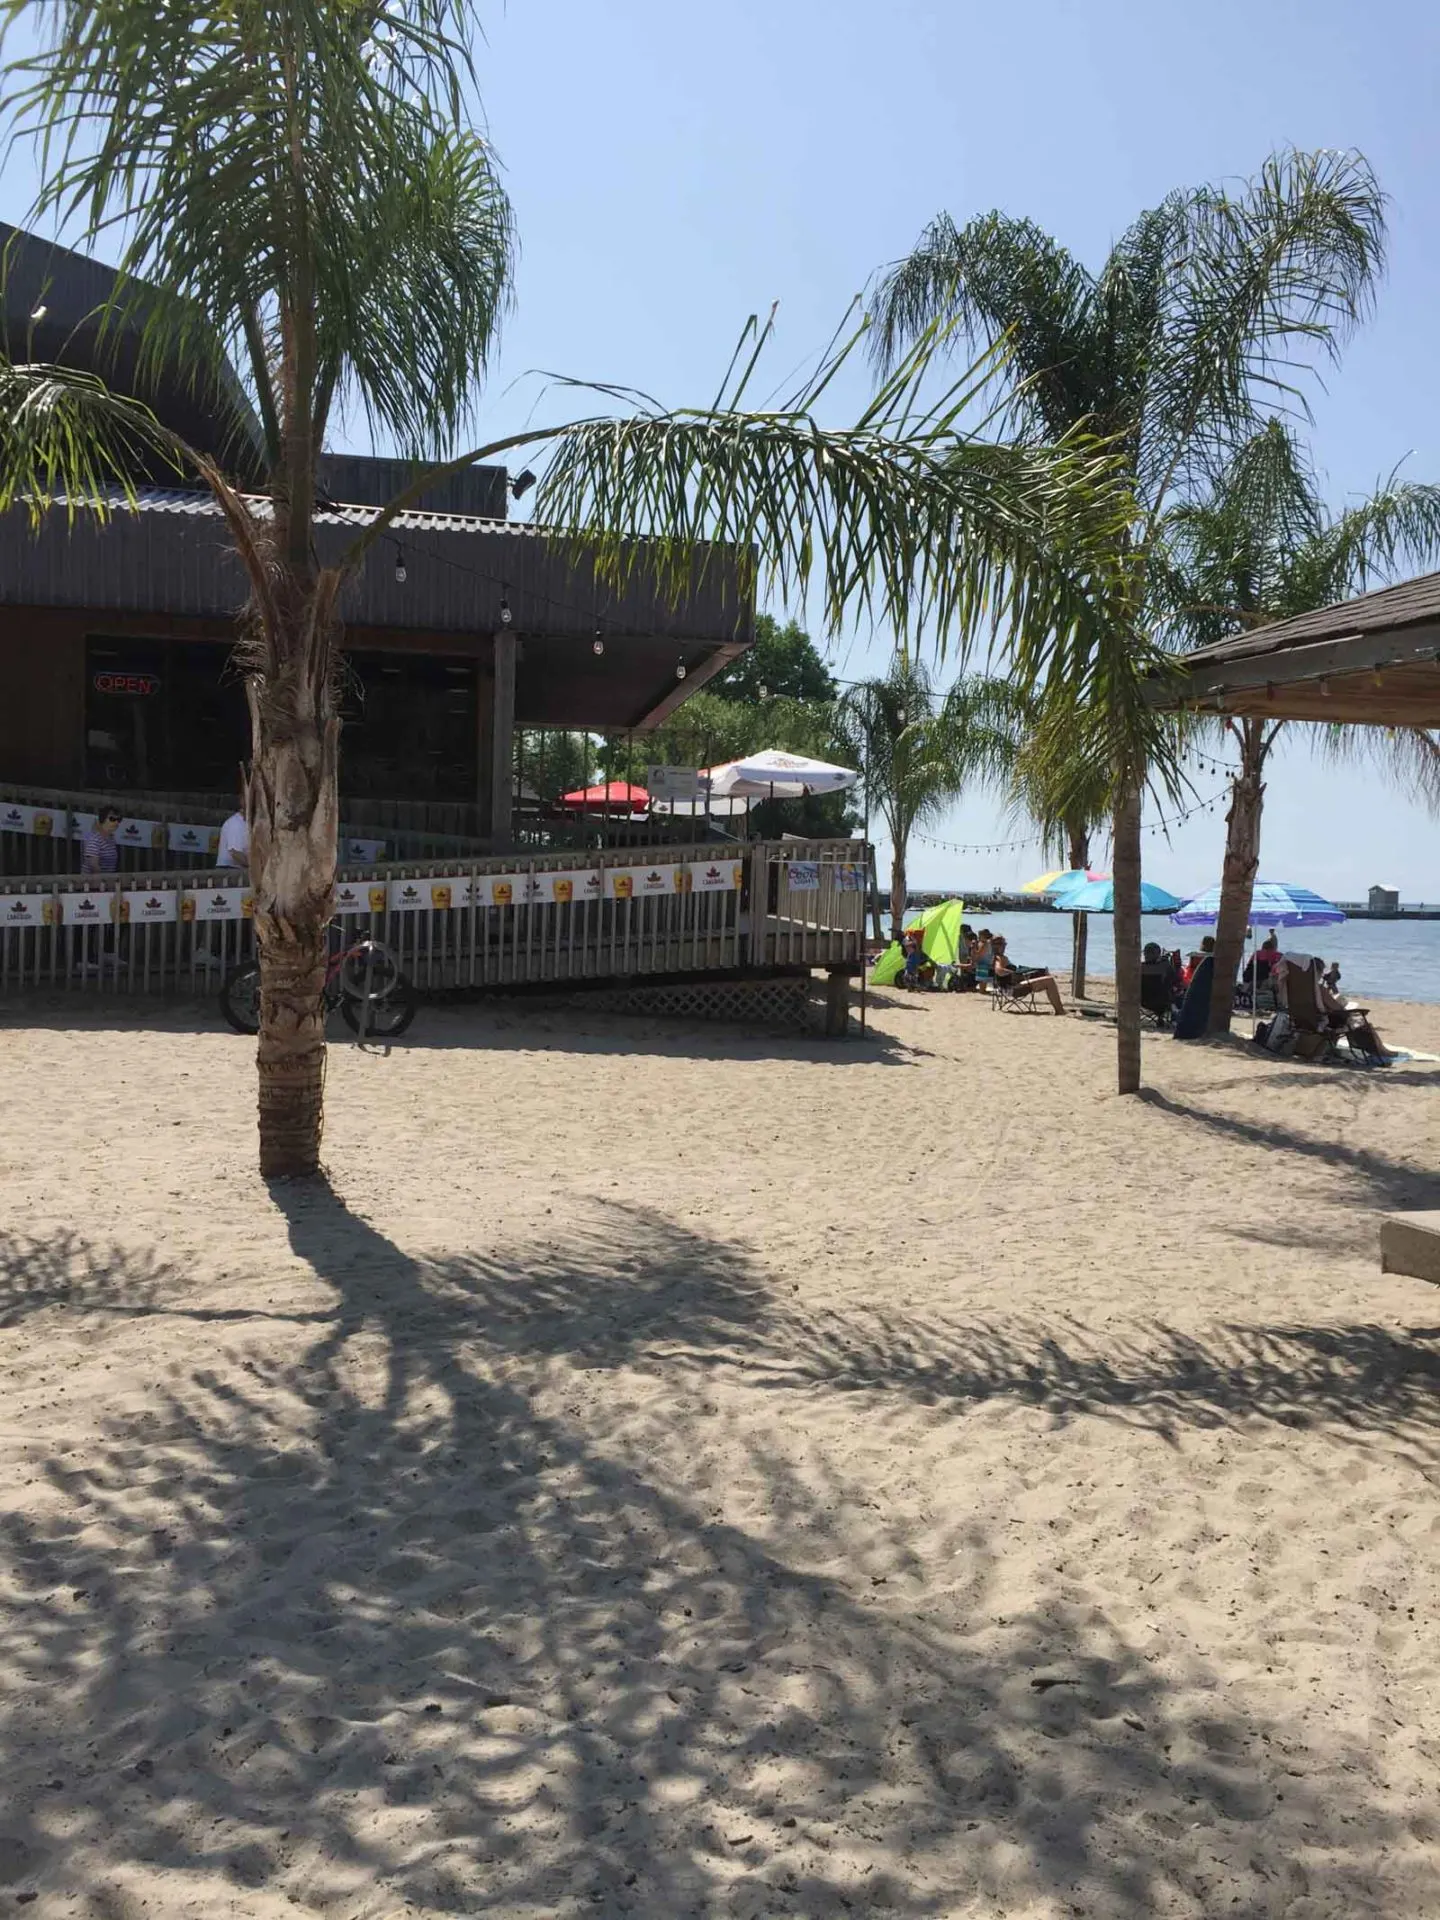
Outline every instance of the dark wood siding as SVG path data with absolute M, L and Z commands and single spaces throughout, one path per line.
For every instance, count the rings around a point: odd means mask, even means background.
M 40 785 L 78 785 L 82 777 L 83 759 L 85 637 L 88 623 L 83 615 L 64 610 L 38 609 L 6 609 L 0 616 L 0 685 L 0 773 L 14 781 Z

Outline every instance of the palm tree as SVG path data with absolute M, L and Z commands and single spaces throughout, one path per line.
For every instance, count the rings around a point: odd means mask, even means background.
M 945 699 L 945 717 L 976 780 L 999 791 L 1013 814 L 1037 825 L 1046 855 L 1055 854 L 1070 869 L 1083 870 L 1090 865 L 1092 836 L 1106 812 L 1109 786 L 1108 768 L 1094 756 L 1093 745 L 1099 730 L 1066 702 L 1044 700 L 1035 689 L 1013 679 L 973 674 L 960 677 Z M 1088 915 L 1073 913 L 1071 995 L 1083 999 L 1086 989 Z
M 923 661 L 897 652 L 882 680 L 864 680 L 846 689 L 835 719 L 837 735 L 860 770 L 860 785 L 867 813 L 879 814 L 891 844 L 891 938 L 899 940 L 908 888 L 906 877 L 911 835 L 958 795 L 967 776 L 963 766 L 948 751 L 947 729 L 935 711 L 935 686 Z
M 296 8 L 249 0 L 210 10 L 110 0 L 52 6 L 5 0 L 0 18 L 32 24 L 39 47 L 11 69 L 11 132 L 35 141 L 43 175 L 34 216 L 64 219 L 81 246 L 113 236 L 122 244 L 118 288 L 98 320 L 106 339 L 138 327 L 150 365 L 182 365 L 196 384 L 223 379 L 231 358 L 264 434 L 264 476 L 244 493 L 229 474 L 97 377 L 43 364 L 0 365 L 0 507 L 97 506 L 130 486 L 137 450 L 196 478 L 212 492 L 249 583 L 240 650 L 253 730 L 248 812 L 261 983 L 259 1118 L 261 1172 L 306 1175 L 319 1167 L 324 1059 L 321 987 L 335 860 L 340 732 L 335 686 L 345 586 L 396 515 L 449 472 L 529 446 L 548 451 L 539 511 L 562 534 L 596 531 L 602 568 L 617 579 L 636 554 L 625 535 L 651 535 L 645 561 L 677 596 L 691 581 L 697 541 L 731 542 L 757 554 L 760 577 L 782 594 L 816 579 L 832 630 L 847 610 L 961 631 L 1001 614 L 1026 630 L 1073 624 L 1080 554 L 1118 518 L 1109 464 L 1078 438 L 1057 449 L 1001 446 L 969 435 L 961 422 L 981 376 L 956 382 L 938 400 L 919 392 L 933 340 L 921 340 L 850 429 L 828 430 L 815 416 L 821 397 L 865 332 L 860 319 L 785 404 L 755 413 L 746 398 L 769 329 L 751 325 L 713 406 L 670 412 L 635 394 L 605 391 L 600 412 L 473 445 L 476 399 L 510 289 L 511 216 L 490 149 L 467 120 L 471 20 L 467 0 L 316 0 Z M 436 461 L 359 532 L 336 564 L 319 565 L 314 540 L 317 462 L 340 410 L 417 462 Z
M 913 655 L 896 653 L 884 677 L 850 685 L 836 710 L 836 733 L 844 751 L 858 763 L 866 808 L 879 814 L 891 843 L 891 916 L 893 937 L 899 939 L 908 891 L 908 850 L 913 831 L 929 822 L 974 779 L 989 779 L 1011 750 L 1006 733 L 1011 719 L 1000 698 L 987 700 L 977 688 L 960 682 L 938 705 L 934 683 L 926 665 Z
M 1187 645 L 1200 645 L 1349 598 L 1395 571 L 1434 563 L 1440 552 L 1440 487 L 1389 480 L 1371 496 L 1333 517 L 1325 508 L 1313 471 L 1289 426 L 1273 419 L 1237 451 L 1206 500 L 1178 504 L 1166 518 L 1167 553 L 1156 571 L 1157 585 L 1170 608 L 1173 637 Z M 1231 783 L 1209 1031 L 1228 1031 L 1258 863 L 1266 761 L 1285 724 L 1247 716 L 1226 724 L 1237 740 L 1240 761 Z M 1440 745 L 1425 731 L 1338 728 L 1309 729 L 1330 751 L 1368 750 L 1391 775 L 1440 799 Z
M 1148 680 L 1163 666 L 1154 633 L 1150 570 L 1165 513 L 1177 498 L 1188 498 L 1231 447 L 1254 430 L 1263 398 L 1294 391 L 1295 356 L 1331 356 L 1366 307 L 1383 261 L 1383 199 L 1367 164 L 1357 155 L 1289 152 L 1273 155 L 1256 178 L 1231 190 L 1214 186 L 1178 191 L 1134 221 L 1095 274 L 1030 221 L 995 212 L 959 227 L 942 214 L 881 284 L 877 341 L 883 366 L 941 323 L 1006 354 L 1002 368 L 1007 416 L 1023 433 L 1053 438 L 1084 423 L 1105 438 L 1127 475 L 1135 508 L 1084 619 L 1060 636 L 1017 634 L 1011 657 L 1018 676 L 1089 717 L 1113 815 L 1119 1091 L 1136 1092 L 1140 1083 L 1140 840 L 1142 792 L 1152 777 L 1174 792 L 1177 761 L 1173 730 L 1145 694 Z

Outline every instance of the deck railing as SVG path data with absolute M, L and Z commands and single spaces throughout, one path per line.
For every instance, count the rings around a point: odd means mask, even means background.
M 50 789 L 0 782 L 0 878 L 79 872 L 81 837 L 102 805 L 117 804 L 127 809 L 118 844 L 121 872 L 155 874 L 207 870 L 217 848 L 219 827 L 233 805 L 215 794 L 126 794 L 122 799 L 100 792 Z M 354 862 L 460 860 L 491 855 L 493 841 L 437 829 L 423 823 L 424 808 L 417 804 L 342 800 L 341 854 Z M 529 852 L 579 852 L 680 844 L 697 838 L 695 823 L 663 815 L 642 819 L 558 818 L 517 810 L 511 824 L 513 842 Z M 441 821 L 475 812 L 474 808 L 428 808 Z M 718 822 L 707 844 L 724 842 L 726 822 Z
M 393 948 L 406 972 L 421 988 L 484 987 L 796 967 L 859 968 L 868 852 L 855 841 L 753 842 L 734 850 L 695 844 L 600 856 L 567 854 L 375 865 L 341 869 L 334 908 L 344 934 L 374 934 Z M 173 869 L 162 873 L 121 873 L 99 880 L 66 873 L 9 878 L 0 894 L 0 991 L 44 987 L 203 994 L 254 949 L 248 887 L 234 870 Z

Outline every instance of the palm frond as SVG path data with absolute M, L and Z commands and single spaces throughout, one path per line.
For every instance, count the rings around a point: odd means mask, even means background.
M 1102 415 L 1097 431 L 1104 431 L 1104 368 L 1096 363 L 1095 282 L 1087 270 L 1035 224 L 995 212 L 958 227 L 943 213 L 931 223 L 910 255 L 883 275 L 877 293 L 873 357 L 885 371 L 894 367 L 936 329 L 955 330 L 975 349 L 1005 346 L 1016 414 L 1054 439 Z
M 1258 400 L 1303 406 L 1299 353 L 1333 358 L 1367 309 L 1384 263 L 1384 197 L 1367 162 L 1356 153 L 1288 151 L 1271 156 L 1258 176 L 1233 191 L 1207 187 L 1176 198 L 1173 217 L 1183 238 L 1168 266 L 1155 356 L 1146 381 L 1145 429 L 1136 478 L 1153 514 L 1163 511 L 1172 487 L 1203 479 L 1255 423 Z
M 1084 615 L 1091 574 L 1103 565 L 1131 511 L 1106 450 L 1079 433 L 1057 447 L 1005 445 L 969 433 L 966 418 L 993 373 L 993 356 L 986 355 L 932 402 L 919 395 L 937 335 L 927 335 L 888 377 L 853 428 L 822 426 L 813 404 L 866 337 L 863 324 L 832 354 L 785 410 L 751 412 L 744 405 L 754 357 L 718 408 L 660 412 L 641 405 L 627 417 L 586 418 L 560 430 L 541 486 L 539 511 L 548 522 L 598 543 L 602 565 L 634 564 L 633 535 L 646 536 L 645 564 L 670 575 L 677 590 L 689 579 L 695 545 L 720 541 L 754 551 L 763 582 L 783 598 L 802 597 L 814 573 L 830 631 L 858 610 L 908 636 L 926 627 L 941 647 L 1006 623 L 1020 630 L 1065 629 Z
M 1440 736 L 1435 731 L 1418 728 L 1386 728 L 1357 725 L 1312 725 L 1301 723 L 1315 750 L 1334 764 L 1368 769 L 1399 787 L 1434 813 L 1440 813 Z
M 120 243 L 120 286 L 100 322 L 112 340 L 128 329 L 142 338 L 142 373 L 183 368 L 196 379 L 227 352 L 243 367 L 276 465 L 283 416 L 324 414 L 337 391 L 410 452 L 446 452 L 465 429 L 507 295 L 513 243 L 509 210 L 487 145 L 462 130 L 469 10 L 458 0 L 370 0 L 361 8 L 301 0 L 281 8 L 251 0 L 207 12 L 129 0 L 47 8 L 42 48 L 13 65 L 7 106 L 14 133 L 38 146 L 43 184 L 34 211 L 78 226 L 83 243 Z M 38 12 L 24 0 L 6 0 L 5 22 Z

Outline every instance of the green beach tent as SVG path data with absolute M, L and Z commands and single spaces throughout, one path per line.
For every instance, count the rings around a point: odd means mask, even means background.
M 958 958 L 965 903 L 959 899 L 953 899 L 928 909 L 921 918 L 923 952 L 935 965 L 954 966 Z
M 890 944 L 880 956 L 870 976 L 869 985 L 884 986 L 894 983 L 904 971 L 904 954 L 901 944 L 897 941 Z

